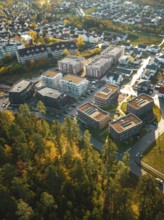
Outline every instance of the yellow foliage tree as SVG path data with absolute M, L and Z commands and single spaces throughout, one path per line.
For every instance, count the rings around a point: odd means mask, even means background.
M 5 112 L 4 113 L 7 119 L 10 123 L 13 123 L 15 119 L 15 118 L 14 114 L 10 111 L 9 110 L 5 110 Z
M 28 32 L 29 36 L 31 36 L 33 42 L 36 42 L 38 37 L 38 33 L 35 31 L 31 30 Z
M 77 45 L 80 47 L 84 46 L 85 44 L 85 43 L 81 35 L 78 37 Z
M 63 55 L 66 56 L 70 55 L 70 52 L 66 49 L 63 50 Z

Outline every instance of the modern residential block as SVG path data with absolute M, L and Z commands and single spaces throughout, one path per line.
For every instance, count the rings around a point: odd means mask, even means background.
M 100 78 L 108 71 L 112 64 L 112 61 L 105 57 L 101 57 L 99 56 L 97 57 L 91 62 L 86 66 L 86 76 L 90 77 L 99 78 Z
M 74 74 L 76 74 L 82 71 L 83 69 L 83 60 L 82 58 L 74 57 L 67 57 L 59 61 L 58 62 L 58 66 L 59 70 L 63 73 Z
M 43 81 L 44 86 L 51 88 L 58 89 L 60 88 L 60 82 L 62 78 L 62 74 L 58 72 L 51 70 L 47 70 L 49 71 L 44 72 L 41 77 L 42 83 Z
M 95 129 L 101 129 L 107 126 L 110 120 L 109 113 L 105 111 L 102 110 L 96 106 L 91 104 L 92 103 L 86 103 L 84 104 L 78 108 L 78 114 L 77 118 L 88 127 L 93 127 Z
M 88 86 L 88 80 L 87 80 L 84 78 L 77 76 L 69 74 L 67 75 L 65 75 L 61 81 L 61 90 L 65 93 L 66 93 L 71 96 L 79 96 L 83 94 L 87 90 Z
M 152 110 L 154 103 L 154 102 L 153 98 L 148 95 L 143 93 L 143 94 L 140 95 L 136 97 L 127 103 L 127 112 L 132 113 L 138 116 L 139 116 L 147 112 L 148 111 Z
M 123 56 L 124 56 L 124 51 L 125 51 L 124 47 L 118 46 L 113 46 L 113 45 L 108 47 L 103 51 L 101 52 L 101 56 L 105 57 L 111 60 L 114 64 L 118 62 L 119 59 Z
M 63 108 L 68 102 L 68 96 L 65 94 L 60 92 L 60 91 L 50 88 L 46 87 L 41 89 L 36 92 L 36 96 L 37 100 L 39 100 L 43 102 L 46 107 L 53 108 L 53 109 L 60 110 L 60 112 Z
M 22 104 L 26 103 L 29 99 L 33 97 L 35 91 L 34 86 L 35 85 L 31 82 L 27 80 L 22 80 L 18 82 L 14 85 L 13 86 L 10 90 L 9 93 L 9 100 L 11 104 L 16 104 L 14 105 Z
M 111 105 L 117 102 L 119 87 L 115 85 L 109 84 L 109 83 L 107 84 L 97 92 L 94 96 L 96 105 L 102 107 L 106 107 Z
M 118 119 L 118 120 L 110 122 L 109 125 L 109 132 L 111 136 L 112 136 L 114 140 L 119 142 L 127 139 L 138 133 L 141 130 L 143 122 L 136 116 L 133 114 L 129 114 L 123 117 Z

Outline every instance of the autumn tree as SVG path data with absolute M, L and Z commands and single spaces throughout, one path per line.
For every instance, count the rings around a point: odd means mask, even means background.
M 137 195 L 139 206 L 139 219 L 146 219 L 144 220 L 155 219 L 157 215 L 158 217 L 160 212 L 160 211 L 164 210 L 164 196 L 159 194 L 155 180 L 154 178 L 148 175 L 143 175 L 145 176 L 142 176 L 137 187 Z
M 82 36 L 80 35 L 79 35 L 77 43 L 77 44 L 81 49 L 85 44 L 85 43 Z
M 23 200 L 19 200 L 17 205 L 17 209 L 16 214 L 17 215 L 19 220 L 28 220 L 32 219 L 33 215 L 34 217 L 34 212 L 31 206 L 30 206 L 25 202 Z
M 46 108 L 43 102 L 42 101 L 38 101 L 37 105 L 37 109 L 38 109 L 40 113 L 45 114 L 46 114 Z

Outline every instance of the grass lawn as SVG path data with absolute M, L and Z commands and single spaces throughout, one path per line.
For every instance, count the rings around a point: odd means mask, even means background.
M 157 122 L 159 123 L 161 119 L 161 112 L 158 106 L 156 105 L 154 105 L 153 110 L 154 115 L 157 117 Z
M 138 37 L 136 38 L 129 38 L 130 42 L 134 45 L 132 46 L 135 46 L 139 44 L 144 44 L 149 46 L 150 45 L 154 45 L 152 44 L 158 45 L 163 39 L 162 37 L 158 36 L 153 36 L 149 34 L 139 33 L 137 33 Z
M 118 104 L 114 104 L 114 105 L 102 108 L 103 110 L 108 111 L 116 109 L 118 106 Z
M 123 102 L 121 106 L 121 110 L 125 113 L 126 113 L 127 107 L 127 102 Z
M 43 71 L 39 70 L 34 70 L 36 71 L 25 71 L 21 73 L 17 74 L 18 73 L 12 74 L 5 74 L 2 76 L 0 76 L 0 82 L 3 83 L 7 83 L 12 84 L 20 80 L 21 79 L 31 79 L 31 78 L 40 76 Z
M 84 10 L 85 14 L 89 15 L 96 11 L 97 7 L 95 6 Z
M 152 144 L 151 148 L 147 154 L 143 157 L 142 161 L 146 163 L 159 171 L 163 173 L 164 173 L 164 132 L 156 141 L 156 142 Z

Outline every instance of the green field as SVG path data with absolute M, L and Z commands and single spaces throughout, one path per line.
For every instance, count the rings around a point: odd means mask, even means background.
M 151 148 L 148 153 L 144 156 L 142 160 L 149 165 L 161 172 L 164 173 L 164 132 L 156 141 L 156 142 L 152 144 Z
M 85 14 L 89 15 L 96 11 L 97 7 L 95 6 L 84 10 Z
M 162 42 L 163 38 L 163 37 L 150 34 L 142 33 L 137 33 L 137 35 L 134 39 L 134 37 L 129 37 L 129 39 L 128 39 L 133 45 L 134 46 L 135 46 L 139 44 L 144 44 L 148 46 L 153 45 L 158 45 Z

